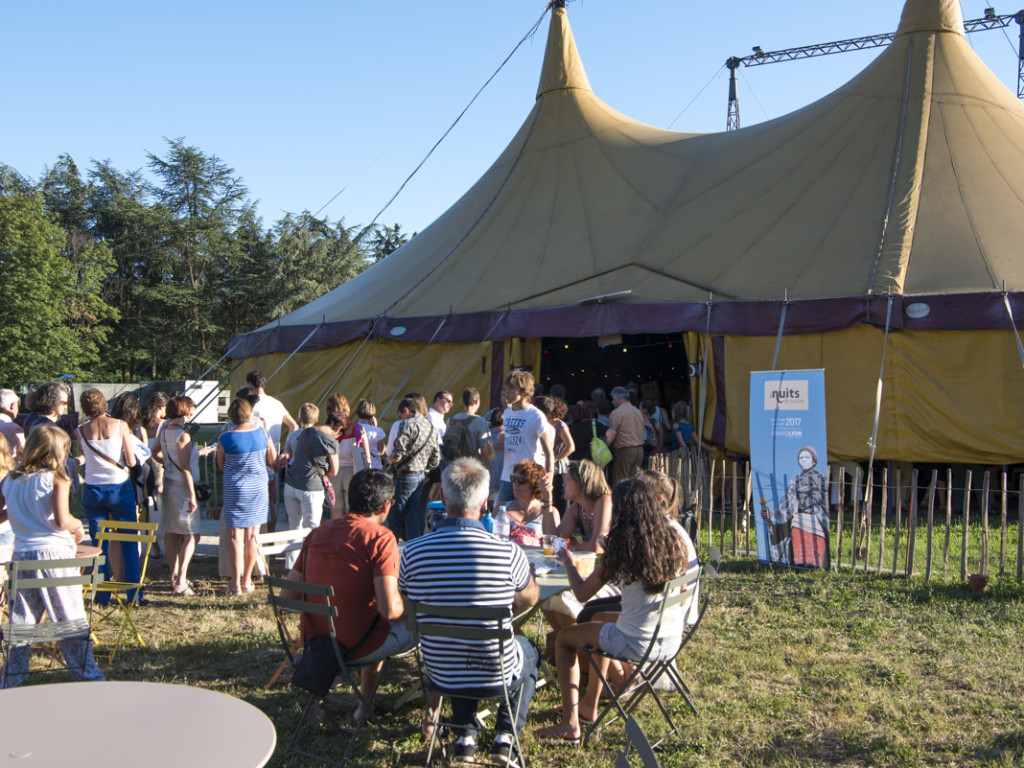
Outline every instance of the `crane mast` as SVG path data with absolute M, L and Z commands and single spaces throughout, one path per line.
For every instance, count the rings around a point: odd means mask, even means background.
M 740 66 L 748 67 L 886 46 L 895 38 L 895 32 L 772 51 L 765 51 L 759 46 L 754 46 L 752 55 L 744 57 L 730 57 L 725 63 L 730 73 L 726 130 L 736 130 L 741 126 L 736 73 Z M 970 33 L 993 29 L 1006 28 L 1015 21 L 1019 27 L 1017 97 L 1024 100 L 1024 10 L 1014 14 L 996 15 L 994 8 L 987 8 L 984 17 L 963 22 L 966 33 Z

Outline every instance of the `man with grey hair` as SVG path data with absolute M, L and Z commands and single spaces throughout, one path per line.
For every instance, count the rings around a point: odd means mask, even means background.
M 19 398 L 13 390 L 7 389 L 0 389 L 0 434 L 7 440 L 16 462 L 20 460 L 25 442 L 25 435 L 23 429 L 15 421 L 18 414 L 19 404 Z
M 399 571 L 399 591 L 411 601 L 461 606 L 507 607 L 511 619 L 511 604 L 526 607 L 537 604 L 540 592 L 523 552 L 516 544 L 489 534 L 478 519 L 489 492 L 489 471 L 472 457 L 454 460 L 442 473 L 442 496 L 448 517 L 438 522 L 434 532 L 406 543 Z M 513 731 L 521 733 L 537 680 L 539 653 L 531 641 L 510 631 L 503 658 L 498 653 L 498 641 L 460 641 L 421 637 L 421 651 L 427 680 L 445 690 L 464 690 L 467 695 L 489 695 L 500 689 L 503 681 L 510 687 L 511 711 L 503 704 L 499 707 L 491 756 L 496 761 L 522 764 L 520 756 L 512 755 Z M 454 751 L 455 760 L 472 761 L 477 751 L 476 699 L 453 696 L 451 726 L 461 734 Z M 449 624 L 449 619 L 421 614 L 416 619 Z M 473 619 L 459 619 L 459 625 L 474 625 Z
M 643 459 L 643 416 L 639 409 L 631 404 L 629 390 L 620 386 L 613 389 L 611 393 L 614 408 L 609 417 L 609 427 L 604 437 L 614 455 L 611 467 L 611 482 L 613 486 L 621 480 L 633 477 L 639 473 Z

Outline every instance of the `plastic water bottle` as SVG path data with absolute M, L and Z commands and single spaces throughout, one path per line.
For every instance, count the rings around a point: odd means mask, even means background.
M 510 522 L 506 510 L 506 506 L 500 506 L 494 522 L 494 533 L 497 537 L 508 540 L 510 534 Z
M 489 533 L 494 533 L 495 522 L 494 519 L 489 511 L 485 511 L 480 520 L 485 529 Z

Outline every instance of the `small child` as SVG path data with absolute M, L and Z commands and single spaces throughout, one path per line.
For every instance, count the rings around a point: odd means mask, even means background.
M 69 503 L 70 480 L 64 469 L 70 446 L 69 435 L 56 425 L 39 425 L 28 434 L 21 465 L 10 472 L 0 485 L 0 511 L 0 519 L 9 519 L 15 535 L 13 559 L 22 561 L 67 559 L 75 557 L 77 543 L 84 539 L 83 523 L 70 514 Z M 20 624 L 39 623 L 45 611 L 51 621 L 64 621 L 86 618 L 81 588 L 71 586 L 19 591 L 16 604 L 10 606 L 12 622 Z M 88 639 L 65 639 L 58 643 L 74 680 L 101 681 L 105 679 L 95 663 Z M 0 682 L 2 688 L 19 687 L 27 676 L 31 649 L 28 644 L 11 648 Z M 34 574 L 42 578 L 72 575 L 66 571 L 41 569 Z

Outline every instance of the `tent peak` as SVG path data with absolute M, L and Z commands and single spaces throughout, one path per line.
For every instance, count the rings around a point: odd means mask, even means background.
M 538 99 L 551 92 L 570 90 L 592 90 L 578 52 L 564 6 L 556 1 L 552 4 L 548 38 L 537 95 Z
M 949 32 L 965 36 L 962 13 L 959 0 L 906 0 L 896 36 L 920 32 Z

